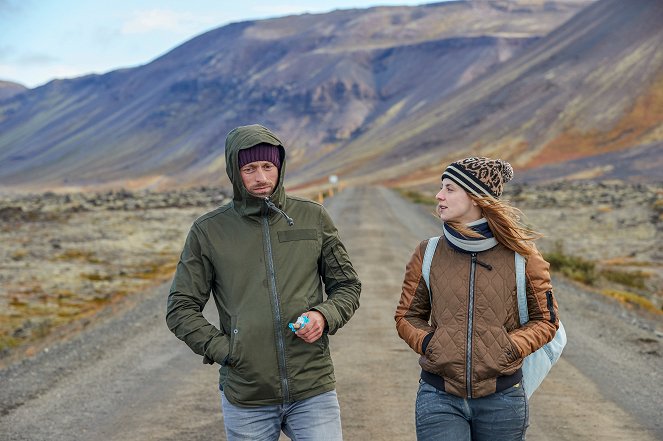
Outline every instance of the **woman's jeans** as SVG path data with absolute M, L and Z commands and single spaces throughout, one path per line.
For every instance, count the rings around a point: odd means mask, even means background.
M 282 430 L 292 441 L 342 441 L 342 435 L 339 404 L 337 398 L 336 391 L 331 391 L 310 398 L 283 405 L 273 405 L 253 407 L 241 407 L 230 404 L 222 392 L 222 408 L 226 433 L 228 441 L 277 441 Z
M 440 440 L 459 441 L 520 441 L 525 440 L 525 432 L 529 424 L 528 419 L 528 404 L 525 392 L 520 384 L 482 398 L 468 399 L 453 396 L 437 389 L 421 380 L 416 401 L 416 432 L 418 441 Z

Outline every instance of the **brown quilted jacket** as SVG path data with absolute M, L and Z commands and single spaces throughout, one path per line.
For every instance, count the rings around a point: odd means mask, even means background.
M 521 327 L 519 323 L 516 288 L 514 252 L 499 244 L 489 250 L 477 253 L 462 253 L 451 248 L 442 236 L 433 257 L 429 279 L 432 293 L 432 312 L 428 289 L 422 274 L 422 260 L 428 241 L 423 241 L 414 252 L 406 268 L 401 297 L 395 315 L 398 334 L 414 350 L 421 355 L 419 362 L 424 371 L 443 378 L 445 391 L 458 397 L 477 398 L 496 392 L 497 378 L 515 374 L 521 367 L 523 358 L 553 339 L 559 323 L 557 303 L 553 296 L 548 264 L 537 251 L 527 258 L 526 271 L 527 301 L 530 321 Z M 429 333 L 433 333 L 423 354 L 422 344 Z

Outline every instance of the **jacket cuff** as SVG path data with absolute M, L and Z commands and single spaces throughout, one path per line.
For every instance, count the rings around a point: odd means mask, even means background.
M 310 309 L 316 311 L 322 314 L 324 318 L 326 323 L 325 330 L 329 334 L 333 334 L 337 331 L 338 327 L 334 325 L 334 320 L 331 313 L 330 308 L 325 308 L 325 304 L 320 304 Z
M 229 355 L 230 341 L 229 335 L 219 334 L 210 341 L 205 351 L 203 359 L 203 364 L 210 364 L 217 363 L 222 365 L 226 362 Z
M 435 332 L 431 332 L 425 336 L 422 343 L 421 352 L 423 354 L 425 354 L 426 350 L 427 347 L 434 333 Z

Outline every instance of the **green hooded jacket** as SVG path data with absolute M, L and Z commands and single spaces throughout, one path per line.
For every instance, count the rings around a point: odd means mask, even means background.
M 227 173 L 233 185 L 234 201 L 198 218 L 192 225 L 179 261 L 168 299 L 166 319 L 169 329 L 195 352 L 203 357 L 203 363 L 220 363 L 220 386 L 228 400 L 233 404 L 247 406 L 280 404 L 305 399 L 334 389 L 335 382 L 328 338 L 347 322 L 358 307 L 361 285 L 330 217 L 322 205 L 311 201 L 286 195 L 283 185 L 285 173 L 285 150 L 280 140 L 265 127 L 253 125 L 236 128 L 227 135 L 225 150 Z M 271 209 L 266 200 L 249 194 L 243 184 L 238 165 L 238 152 L 261 143 L 278 146 L 281 154 L 279 181 L 271 197 Z M 295 335 L 287 326 L 301 314 L 312 309 L 324 314 L 328 328 L 319 340 L 310 344 Z M 220 330 L 207 321 L 201 310 L 212 295 L 220 317 Z

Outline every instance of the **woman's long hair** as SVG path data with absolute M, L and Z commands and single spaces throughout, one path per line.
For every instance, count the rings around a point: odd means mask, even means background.
M 487 221 L 490 228 L 496 240 L 507 248 L 524 256 L 528 256 L 535 251 L 534 241 L 544 236 L 524 224 L 521 221 L 522 212 L 508 203 L 491 197 L 480 197 L 468 192 L 468 196 L 477 203 Z M 463 224 L 457 222 L 451 221 L 446 223 L 463 235 L 467 237 L 481 238 L 482 236 Z

